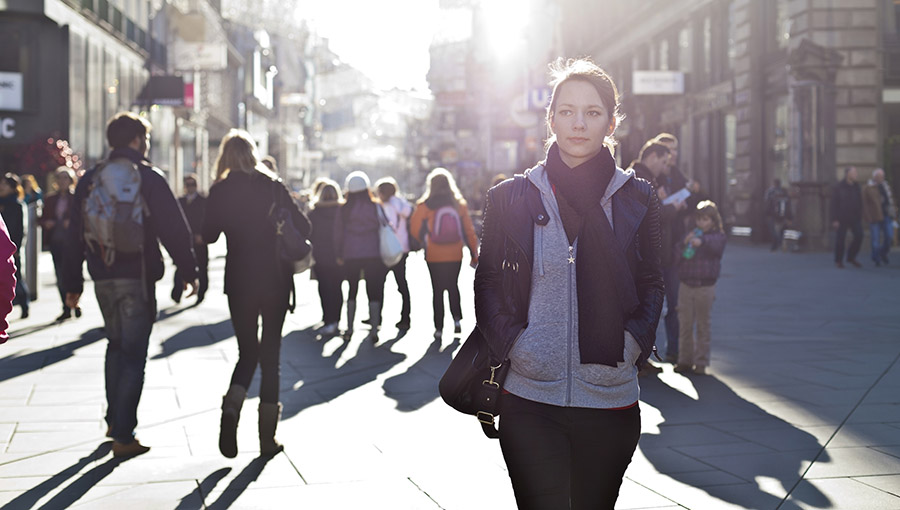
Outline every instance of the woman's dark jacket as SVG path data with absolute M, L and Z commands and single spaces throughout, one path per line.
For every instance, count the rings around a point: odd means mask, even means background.
M 505 361 L 515 339 L 527 325 L 534 257 L 534 227 L 546 226 L 549 221 L 539 190 L 522 175 L 499 184 L 488 191 L 484 213 L 480 255 L 475 280 L 475 304 L 477 324 L 489 345 L 493 362 Z M 642 350 L 639 365 L 652 354 L 656 331 L 664 297 L 664 286 L 660 261 L 660 224 L 659 201 L 651 185 L 643 179 L 631 179 L 612 197 L 614 230 L 619 246 L 626 250 L 626 258 L 631 274 L 618 277 L 633 278 L 641 305 L 625 320 L 625 329 L 635 337 Z
M 0 198 L 0 212 L 7 227 L 11 239 L 17 248 L 21 248 L 25 233 L 24 228 L 25 224 L 24 219 L 24 214 L 25 206 L 14 193 L 8 196 Z
M 309 239 L 313 247 L 313 257 L 317 266 L 337 266 L 337 260 L 338 256 L 335 247 L 335 238 L 334 234 L 336 218 L 340 210 L 339 203 L 336 201 L 328 203 L 318 202 L 313 209 L 309 212 L 309 219 L 312 225 L 312 232 Z
M 49 196 L 44 201 L 40 221 L 42 229 L 42 244 L 45 249 L 52 247 L 56 240 L 64 241 L 66 238 L 66 234 L 58 235 L 65 229 L 64 222 L 70 219 L 74 201 L 74 193 L 68 189 L 64 189 L 57 193 Z M 62 196 L 66 196 L 68 200 L 68 206 L 64 214 L 61 218 L 57 218 L 57 204 Z M 47 222 L 51 220 L 55 222 L 53 227 L 47 226 Z
M 210 189 L 202 232 L 204 241 L 213 244 L 224 231 L 227 243 L 224 293 L 230 296 L 245 296 L 251 299 L 264 299 L 273 298 L 287 303 L 293 283 L 293 272 L 286 272 L 276 256 L 276 237 L 275 230 L 268 217 L 269 211 L 277 199 L 281 205 L 290 208 L 294 224 L 303 236 L 309 237 L 311 229 L 310 222 L 293 200 L 284 184 L 256 170 L 251 172 L 231 171 L 226 178 L 215 183 Z

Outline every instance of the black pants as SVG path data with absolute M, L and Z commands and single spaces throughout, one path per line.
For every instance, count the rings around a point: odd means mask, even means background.
M 66 252 L 63 246 L 51 243 L 50 249 L 53 262 L 56 279 L 56 284 L 61 300 L 64 313 L 70 310 L 68 306 L 66 306 L 66 293 L 63 286 L 64 284 L 64 272 L 66 260 L 65 256 Z
M 209 285 L 208 270 L 208 246 L 205 244 L 193 244 L 194 251 L 198 268 L 198 274 L 199 285 L 197 295 L 201 301 L 204 297 Z M 183 291 L 184 281 L 177 269 L 174 274 L 173 289 L 172 294 L 180 299 Z
M 13 302 L 14 305 L 20 305 L 24 314 L 29 310 L 30 298 L 30 293 L 25 280 L 22 276 L 21 269 L 22 266 L 20 254 L 21 250 L 17 250 L 14 255 L 14 261 L 16 269 L 15 274 L 16 281 L 15 292 L 15 296 Z
M 462 262 L 427 262 L 431 278 L 433 290 L 433 313 L 435 329 L 439 330 L 443 328 L 444 317 L 443 294 L 447 290 L 450 306 L 450 311 L 454 320 L 462 320 L 461 300 L 458 285 L 458 278 Z
M 612 410 L 560 407 L 534 402 L 506 393 L 501 399 L 500 442 L 519 510 L 554 510 L 569 509 L 584 510 L 613 509 L 615 504 L 625 471 L 631 460 L 640 436 L 640 411 L 637 405 L 628 409 Z
M 857 221 L 855 222 L 840 222 L 836 232 L 835 251 L 835 262 L 843 262 L 844 258 L 846 236 L 848 229 L 852 235 L 849 248 L 846 253 L 848 260 L 855 260 L 860 250 L 863 239 L 863 234 L 861 222 Z
M 326 325 L 339 322 L 343 301 L 341 285 L 343 280 L 344 271 L 342 266 L 317 264 L 315 267 L 316 277 L 318 284 L 318 291 L 323 314 L 323 321 Z
M 260 401 L 266 403 L 275 403 L 279 402 L 280 352 L 282 328 L 287 308 L 287 300 L 271 298 L 259 299 L 246 295 L 228 295 L 228 302 L 233 326 L 239 349 L 239 358 L 231 379 L 231 384 L 248 388 L 258 363 L 261 371 Z M 260 315 L 262 319 L 262 337 L 258 335 Z
M 399 263 L 389 269 L 389 272 L 393 272 L 396 283 L 402 299 L 401 320 L 408 323 L 410 320 L 410 296 L 408 284 L 406 276 L 406 262 L 408 257 L 408 253 L 405 253 Z
M 349 283 L 348 301 L 355 301 L 358 293 L 359 281 L 361 274 L 364 274 L 366 285 L 366 293 L 369 303 L 375 302 L 382 303 L 384 294 L 384 285 L 387 273 L 387 269 L 380 258 L 368 258 L 366 259 L 353 259 L 345 260 L 345 277 Z

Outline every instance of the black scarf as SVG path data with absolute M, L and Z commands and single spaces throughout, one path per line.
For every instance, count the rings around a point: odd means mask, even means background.
M 554 187 L 561 217 L 570 245 L 578 238 L 579 242 L 576 270 L 579 324 L 578 329 L 581 364 L 601 364 L 615 367 L 618 362 L 624 361 L 624 334 L 625 306 L 631 306 L 631 295 L 621 299 L 619 280 L 630 275 L 618 275 L 622 257 L 614 251 L 619 250 L 615 236 L 601 204 L 601 200 L 616 170 L 615 163 L 608 149 L 604 148 L 597 156 L 575 168 L 570 168 L 560 159 L 558 146 L 554 144 L 549 150 L 546 165 L 549 180 Z

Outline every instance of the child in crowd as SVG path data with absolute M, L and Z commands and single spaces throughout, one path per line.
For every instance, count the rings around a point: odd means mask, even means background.
M 706 200 L 698 203 L 693 213 L 696 228 L 688 234 L 678 246 L 680 257 L 679 277 L 680 281 L 678 314 L 679 320 L 679 354 L 675 371 L 681 373 L 705 374 L 710 362 L 711 309 L 715 298 L 715 284 L 720 274 L 721 260 L 726 242 L 721 217 L 714 202 Z M 696 336 L 694 330 L 696 324 Z

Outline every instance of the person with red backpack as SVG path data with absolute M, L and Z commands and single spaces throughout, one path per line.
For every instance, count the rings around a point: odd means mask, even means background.
M 468 212 L 467 203 L 460 193 L 452 176 L 445 168 L 436 168 L 427 176 L 425 193 L 418 202 L 410 223 L 412 235 L 425 246 L 425 257 L 431 277 L 433 289 L 433 304 L 435 329 L 434 338 L 441 339 L 444 319 L 443 295 L 446 290 L 449 296 L 450 311 L 454 321 L 454 333 L 461 333 L 461 325 L 462 313 L 459 289 L 457 283 L 463 256 L 463 246 L 468 247 L 471 255 L 471 266 L 476 267 L 478 260 L 478 243 L 473 224 Z

